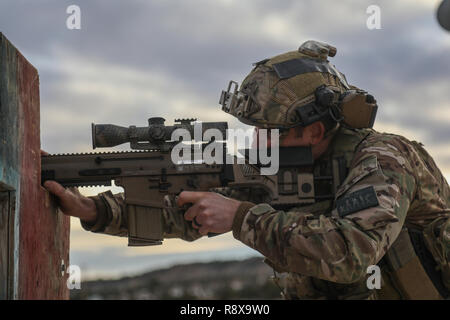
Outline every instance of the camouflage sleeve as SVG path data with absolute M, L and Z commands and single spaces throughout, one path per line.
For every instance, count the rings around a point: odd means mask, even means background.
M 90 224 L 80 220 L 82 226 L 85 230 L 97 233 L 101 233 L 118 236 L 127 236 L 128 234 L 127 225 L 128 227 L 127 218 L 124 208 L 124 202 L 123 193 L 114 194 L 110 191 L 109 191 L 98 194 L 99 195 L 90 197 L 94 202 L 97 209 L 97 219 L 94 223 Z
M 297 273 L 338 283 L 353 283 L 366 275 L 367 267 L 379 261 L 399 234 L 415 192 L 416 184 L 413 169 L 399 146 L 395 146 L 381 141 L 374 141 L 363 145 L 355 155 L 348 175 L 336 193 L 338 208 L 334 207 L 331 216 L 316 216 L 306 213 L 299 213 L 299 210 L 277 211 L 267 204 L 259 204 L 244 212 L 240 217 L 236 216 L 233 231 L 234 237 L 263 254 L 278 270 Z M 372 191 L 372 199 L 357 199 L 358 192 L 367 192 Z M 351 202 L 360 200 L 360 204 Z

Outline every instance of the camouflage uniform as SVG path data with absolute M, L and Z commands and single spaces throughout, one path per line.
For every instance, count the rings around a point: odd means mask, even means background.
M 435 247 L 442 259 L 439 263 L 442 270 L 449 270 L 450 252 L 450 193 L 448 184 L 431 157 L 419 143 L 410 141 L 401 136 L 377 132 L 371 129 L 349 129 L 341 127 L 335 135 L 326 153 L 316 162 L 318 166 L 337 156 L 345 159 L 348 174 L 336 191 L 335 199 L 315 203 L 311 205 L 294 207 L 284 211 L 276 210 L 264 201 L 263 197 L 252 197 L 248 194 L 237 194 L 227 189 L 213 190 L 231 197 L 254 202 L 243 201 L 233 221 L 233 234 L 235 238 L 264 255 L 267 261 L 276 271 L 286 273 L 285 277 L 278 282 L 284 282 L 286 298 L 317 299 L 332 299 L 373 298 L 376 292 L 366 289 L 366 270 L 368 266 L 377 264 L 386 254 L 404 226 L 423 232 L 433 223 L 441 226 L 440 235 L 431 240 L 437 242 Z M 85 230 L 123 236 L 127 235 L 127 219 L 123 209 L 123 195 L 107 192 L 93 197 L 99 210 L 99 219 L 92 225 L 82 224 Z M 192 228 L 191 223 L 184 220 L 182 210 L 177 208 L 172 198 L 166 197 L 167 209 L 163 210 L 165 238 L 176 237 L 191 241 L 200 237 L 196 229 Z M 336 206 L 337 200 L 368 187 L 373 187 L 379 205 L 348 214 L 340 214 Z

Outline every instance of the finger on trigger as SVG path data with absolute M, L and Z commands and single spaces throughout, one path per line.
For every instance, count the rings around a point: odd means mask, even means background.
M 197 214 L 197 206 L 193 205 L 195 206 L 192 206 L 188 209 L 186 211 L 184 215 L 184 219 L 188 221 L 192 221 Z

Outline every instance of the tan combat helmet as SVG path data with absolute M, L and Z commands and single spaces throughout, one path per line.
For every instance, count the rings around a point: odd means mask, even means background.
M 340 72 L 328 61 L 328 57 L 333 57 L 337 52 L 336 48 L 326 43 L 310 40 L 302 44 L 298 50 L 289 52 L 255 63 L 253 69 L 240 86 L 234 81 L 230 81 L 227 91 L 223 91 L 219 102 L 222 106 L 222 110 L 235 116 L 243 123 L 264 128 L 271 128 L 286 129 L 297 126 L 306 126 L 316 121 L 329 117 L 334 120 L 355 128 L 372 127 L 375 118 L 377 107 L 375 99 L 366 92 L 348 84 L 344 75 Z

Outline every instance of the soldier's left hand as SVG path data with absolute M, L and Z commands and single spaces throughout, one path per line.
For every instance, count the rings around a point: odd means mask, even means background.
M 184 217 L 186 220 L 191 221 L 194 228 L 198 229 L 200 234 L 205 235 L 209 233 L 225 233 L 231 231 L 234 218 L 237 210 L 241 202 L 237 200 L 225 197 L 217 193 L 211 192 L 198 192 L 184 191 L 180 193 L 176 204 L 180 207 L 188 203 L 192 203 L 192 206 L 185 212 Z

